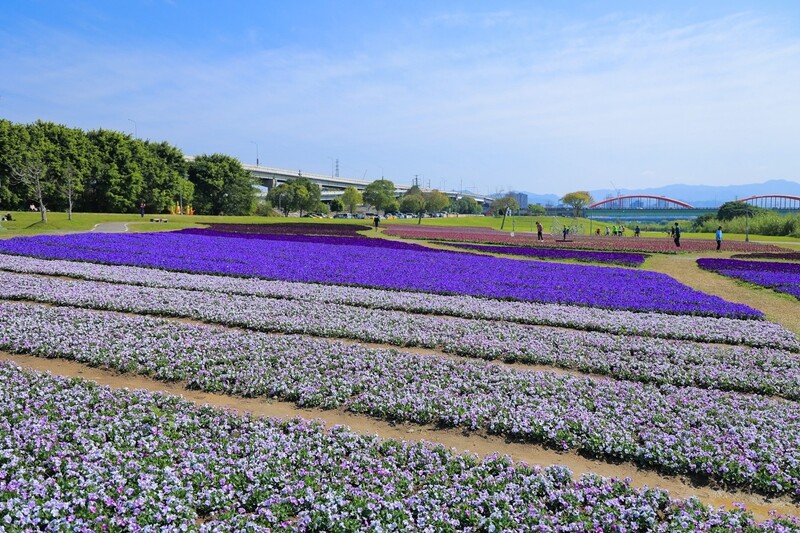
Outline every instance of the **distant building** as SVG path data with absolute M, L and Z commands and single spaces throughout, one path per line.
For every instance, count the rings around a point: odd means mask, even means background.
M 508 195 L 513 197 L 517 202 L 519 206 L 519 209 L 523 210 L 528 208 L 529 204 L 528 195 L 525 193 L 517 192 L 513 192 Z

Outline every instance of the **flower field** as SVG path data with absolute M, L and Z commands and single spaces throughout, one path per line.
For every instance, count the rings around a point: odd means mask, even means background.
M 752 261 L 733 259 L 702 258 L 697 261 L 700 268 L 716 272 L 723 275 L 765 287 L 800 298 L 800 263 L 796 262 L 764 261 Z
M 640 266 L 644 261 L 646 256 L 641 254 L 618 252 L 607 252 L 537 247 L 511 246 L 493 246 L 465 243 L 453 243 L 449 246 L 462 249 L 501 254 L 542 259 L 572 260 L 596 263 L 617 264 L 625 266 Z
M 575 481 L 564 468 L 515 465 L 503 458 L 490 457 L 480 462 L 469 456 L 455 456 L 444 449 L 354 435 L 339 427 L 326 431 L 318 425 L 298 420 L 284 421 L 236 416 L 207 407 L 196 407 L 175 397 L 128 391 L 117 392 L 85 382 L 20 371 L 12 365 L 0 364 L 0 408 L 5 415 L 0 425 L 4 440 L 0 486 L 0 522 L 6 531 L 56 530 L 69 531 L 344 531 L 367 530 L 382 531 L 601 530 L 610 523 L 625 524 L 628 531 L 689 531 L 706 530 L 791 531 L 798 523 L 784 518 L 757 524 L 745 511 L 714 511 L 694 500 L 672 501 L 663 490 L 632 490 L 625 482 L 586 475 Z
M 569 235 L 569 242 L 560 242 L 560 234 L 556 236 L 546 235 L 544 243 L 538 242 L 535 232 L 518 232 L 512 237 L 510 233 L 486 228 L 459 228 L 431 226 L 388 225 L 385 230 L 386 234 L 405 238 L 475 243 L 514 245 L 544 248 L 602 250 L 607 251 L 653 253 L 710 252 L 715 250 L 716 244 L 713 239 L 694 239 L 685 235 L 681 242 L 681 249 L 677 248 L 668 236 L 661 238 L 646 237 L 636 238 L 628 236 L 624 237 L 588 235 Z M 780 252 L 786 250 L 777 246 L 759 243 L 738 241 L 725 241 L 724 248 L 729 251 L 744 252 Z
M 79 260 L 103 263 L 143 266 L 168 270 L 257 277 L 293 281 L 349 285 L 444 294 L 461 294 L 503 299 L 591 306 L 612 309 L 741 318 L 760 318 L 761 313 L 744 305 L 731 303 L 689 288 L 662 274 L 621 268 L 518 261 L 511 259 L 426 249 L 420 246 L 376 239 L 297 236 L 246 235 L 241 238 L 232 234 L 188 230 L 183 232 L 154 234 L 81 234 L 55 237 L 43 236 L 0 241 L 0 253 L 18 254 L 44 258 Z
M 800 503 L 800 339 L 756 310 L 695 291 L 666 276 L 636 269 L 518 260 L 447 251 L 354 236 L 269 234 L 222 230 L 122 235 L 95 234 L 11 239 L 0 244 L 0 351 L 57 359 L 180 384 L 207 393 L 290 402 L 300 407 L 342 411 L 383 421 L 456 429 L 468 435 L 490 435 L 668 475 L 682 476 L 698 484 L 758 494 L 786 502 Z M 747 511 L 713 509 L 694 499 L 672 501 L 667 493 L 589 474 L 573 478 L 565 467 L 530 467 L 496 455 L 481 459 L 432 445 L 385 440 L 300 420 L 280 421 L 226 412 L 143 391 L 115 391 L 76 379 L 64 379 L 0 364 L 0 524 L 5 530 L 398 531 L 800 531 L 799 518 L 774 516 L 759 523 Z

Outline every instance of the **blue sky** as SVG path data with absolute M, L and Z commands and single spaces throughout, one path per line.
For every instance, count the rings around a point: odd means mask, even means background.
M 800 178 L 800 8 L 796 1 L 726 2 L 543 1 L 539 2 L 242 1 L 134 0 L 116 2 L 12 0 L 0 14 L 0 117 L 22 123 L 44 120 L 86 129 L 112 129 L 175 145 L 189 155 L 223 153 L 254 163 L 309 172 L 330 173 L 338 158 L 340 175 L 369 180 L 384 177 L 405 185 L 415 178 L 432 187 L 488 193 L 512 190 L 561 194 L 576 190 L 641 188 L 675 184 L 727 185 Z

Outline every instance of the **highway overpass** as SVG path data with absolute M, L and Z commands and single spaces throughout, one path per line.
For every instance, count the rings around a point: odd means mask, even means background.
M 322 193 L 322 201 L 328 202 L 340 196 L 348 186 L 352 186 L 361 192 L 373 181 L 362 180 L 321 174 L 277 168 L 246 164 L 242 163 L 243 168 L 257 178 L 261 186 L 271 189 L 291 179 L 296 179 L 300 177 L 306 178 L 320 186 Z M 489 205 L 493 199 L 487 196 L 475 194 L 470 192 L 454 191 L 441 191 L 452 199 L 464 197 L 470 197 L 474 199 L 481 205 Z M 396 184 L 395 193 L 398 198 L 410 189 L 412 185 L 400 185 Z M 433 190 L 425 188 L 421 188 L 423 192 Z

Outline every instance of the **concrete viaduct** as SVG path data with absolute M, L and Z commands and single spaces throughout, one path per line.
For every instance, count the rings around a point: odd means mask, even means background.
M 322 191 L 321 201 L 328 202 L 342 195 L 343 191 L 349 186 L 355 187 L 358 191 L 363 192 L 365 188 L 371 181 L 312 173 L 299 170 L 298 171 L 246 164 L 242 164 L 243 168 L 256 178 L 262 186 L 271 189 L 289 180 L 301 177 L 309 179 L 313 183 L 319 185 Z M 489 205 L 493 199 L 487 196 L 475 194 L 470 192 L 450 191 L 441 191 L 452 199 L 457 199 L 463 197 L 470 197 L 474 199 L 481 205 Z M 397 197 L 402 196 L 412 185 L 396 185 L 395 192 Z M 430 189 L 422 188 L 424 192 Z

